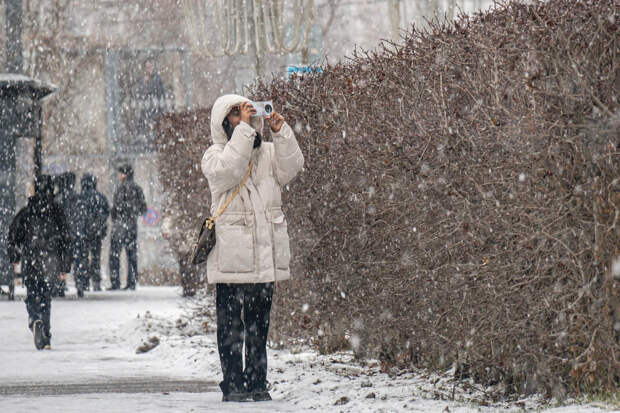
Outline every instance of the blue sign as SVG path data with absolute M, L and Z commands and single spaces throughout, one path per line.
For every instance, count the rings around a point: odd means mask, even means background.
M 321 67 L 315 66 L 306 66 L 296 65 L 292 65 L 287 67 L 287 79 L 290 79 L 291 75 L 302 76 L 307 73 L 323 73 L 323 71 Z
M 147 211 L 144 215 L 143 217 L 143 221 L 144 225 L 149 226 L 157 226 L 159 223 L 161 219 L 161 215 L 159 211 L 154 207 L 148 207 Z

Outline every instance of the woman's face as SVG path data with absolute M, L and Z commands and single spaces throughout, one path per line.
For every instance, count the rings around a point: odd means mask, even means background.
M 228 121 L 233 129 L 234 128 L 241 122 L 240 110 L 240 106 L 236 106 L 231 109 L 231 110 L 227 116 Z

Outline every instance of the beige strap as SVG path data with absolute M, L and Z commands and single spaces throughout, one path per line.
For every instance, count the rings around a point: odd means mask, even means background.
M 253 166 L 253 162 L 254 161 L 250 160 L 249 166 L 247 171 L 242 181 L 233 193 L 215 215 L 210 217 L 205 221 L 205 225 L 210 229 L 211 229 L 216 220 L 226 209 L 230 203 L 234 198 L 240 191 L 247 181 L 251 172 Z

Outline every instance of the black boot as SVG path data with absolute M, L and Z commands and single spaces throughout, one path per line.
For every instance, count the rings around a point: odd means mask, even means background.
M 259 391 L 252 393 L 252 399 L 257 402 L 262 401 L 271 401 L 272 399 L 268 391 L 264 390 L 266 391 Z
M 251 393 L 245 392 L 232 392 L 228 394 L 224 394 L 222 400 L 224 402 L 245 402 L 252 401 L 253 397 Z
M 224 382 L 220 382 L 220 387 L 223 393 L 222 402 L 245 402 L 253 400 L 252 393 L 245 391 L 245 389 L 234 388 L 230 386 Z
M 47 343 L 46 336 L 44 330 L 44 325 L 42 320 L 36 320 L 33 324 L 32 330 L 33 332 L 35 348 L 38 350 L 42 350 Z

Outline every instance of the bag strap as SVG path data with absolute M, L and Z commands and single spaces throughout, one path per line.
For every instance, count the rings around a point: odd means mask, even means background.
M 231 196 L 227 200 L 221 208 L 217 212 L 214 216 L 209 217 L 205 222 L 205 225 L 209 228 L 207 229 L 212 229 L 213 225 L 218 217 L 224 212 L 230 203 L 240 191 L 247 181 L 251 172 L 253 166 L 253 162 L 254 161 L 250 160 L 249 166 L 247 171 L 242 181 Z

